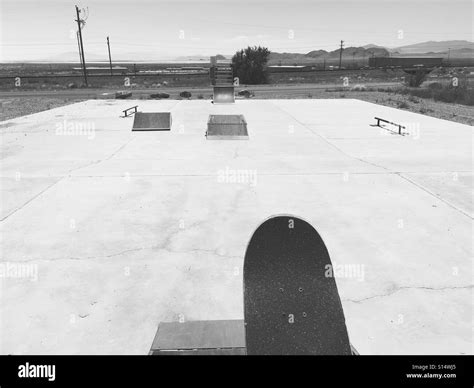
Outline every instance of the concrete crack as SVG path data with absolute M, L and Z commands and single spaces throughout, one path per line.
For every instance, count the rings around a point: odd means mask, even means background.
M 473 218 L 472 216 L 452 204 L 441 197 L 432 192 L 423 186 L 417 183 L 405 176 L 400 173 L 395 174 L 399 176 L 403 179 L 432 196 L 437 199 L 441 201 L 453 209 L 457 211 L 472 220 Z
M 379 294 L 364 298 L 358 299 L 352 299 L 348 298 L 340 299 L 344 302 L 361 303 L 372 299 L 379 298 L 388 297 L 403 290 L 414 289 L 422 290 L 437 291 L 451 290 L 462 289 L 470 289 L 474 288 L 473 284 L 465 286 L 451 286 L 436 288 L 437 287 L 417 286 L 403 286 L 396 288 L 393 290 L 384 294 Z
M 166 245 L 160 244 L 162 245 L 157 245 L 142 247 L 131 248 L 107 255 L 98 256 L 68 257 L 64 258 L 60 257 L 54 258 L 33 258 L 25 260 L 15 260 L 15 262 L 20 263 L 28 263 L 38 261 L 45 261 L 49 262 L 54 261 L 68 260 L 73 261 L 91 260 L 106 259 L 123 255 L 128 253 L 141 251 L 144 250 L 154 250 L 165 251 L 171 254 L 192 254 L 193 252 L 198 253 L 208 253 L 223 258 L 241 258 L 244 256 L 238 256 L 226 255 L 217 253 L 217 250 L 210 250 L 197 248 L 186 250 L 172 250 L 166 247 Z M 12 261 L 5 258 L 1 261 Z
M 392 173 L 390 169 L 385 167 L 358 157 L 348 154 L 341 149 L 319 133 L 310 128 L 303 123 L 288 112 L 279 106 L 274 104 L 276 107 L 285 113 L 302 126 L 312 133 L 317 136 L 325 142 L 336 150 L 344 155 L 349 158 L 354 159 L 377 168 L 379 168 Z
M 61 176 L 61 178 L 51 184 L 41 191 L 35 195 L 22 205 L 11 212 L 0 220 L 0 222 L 2 222 L 17 212 L 22 209 L 34 200 L 40 196 L 58 183 L 65 178 Z
M 68 176 L 73 172 L 79 169 L 84 168 L 89 166 L 101 162 L 99 161 L 101 160 L 97 161 L 90 162 L 84 165 L 76 167 L 67 171 L 67 172 L 54 182 L 38 193 L 31 198 L 22 205 L 11 212 L 0 220 L 0 222 L 2 222 L 14 214 L 18 211 L 22 209 L 34 200 L 40 196 Z
M 122 145 L 108 157 L 104 160 L 108 160 L 112 158 L 124 148 L 131 142 L 135 139 L 134 138 L 130 138 L 126 143 Z

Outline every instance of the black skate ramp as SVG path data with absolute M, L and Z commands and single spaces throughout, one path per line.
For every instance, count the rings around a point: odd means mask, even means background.
M 134 117 L 134 121 L 132 131 L 171 131 L 171 112 L 137 112 Z
M 247 123 L 243 115 L 209 115 L 206 137 L 209 140 L 246 140 L 249 138 L 247 128 Z

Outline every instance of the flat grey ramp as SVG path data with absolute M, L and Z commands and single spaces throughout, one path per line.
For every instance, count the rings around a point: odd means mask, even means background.
M 247 123 L 243 115 L 209 115 L 206 136 L 208 140 L 244 140 L 249 139 L 247 127 Z
M 132 131 L 171 131 L 171 112 L 139 112 L 134 115 L 134 121 Z
M 247 355 L 245 337 L 245 324 L 244 320 L 209 320 L 207 321 L 169 322 L 160 322 L 158 329 L 150 349 L 149 355 Z M 358 355 L 357 351 L 351 346 L 352 355 Z
M 245 333 L 243 320 L 212 320 L 208 321 L 170 322 L 161 322 L 159 326 L 154 340 L 149 353 L 151 355 L 245 355 Z

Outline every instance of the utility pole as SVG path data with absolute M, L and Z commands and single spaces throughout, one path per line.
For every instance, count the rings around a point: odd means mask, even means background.
M 77 5 L 75 6 L 76 10 L 77 18 L 76 20 L 78 25 L 78 30 L 80 45 L 80 49 L 82 57 L 83 72 L 84 76 L 85 85 L 88 86 L 87 75 L 85 58 L 83 44 L 81 26 L 81 22 L 82 24 L 83 20 L 81 20 L 79 15 L 81 11 L 79 9 Z
M 109 55 L 110 70 L 111 76 L 113 75 L 112 66 L 111 54 L 110 50 L 110 46 L 109 37 L 107 36 L 108 53 Z
M 80 44 L 79 34 L 77 30 L 76 35 L 78 47 L 78 51 L 80 60 L 81 69 L 83 67 L 82 54 Z
M 340 53 L 339 66 L 339 70 L 341 69 L 342 59 L 342 55 L 343 45 L 344 41 L 342 40 L 341 39 L 340 48 Z

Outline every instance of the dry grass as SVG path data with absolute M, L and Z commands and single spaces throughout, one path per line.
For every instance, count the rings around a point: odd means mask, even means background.
M 82 101 L 83 99 L 52 98 L 37 97 L 23 97 L 19 98 L 6 98 L 0 100 L 0 121 L 8 120 L 14 118 L 51 109 L 62 106 Z
M 273 93 L 260 93 L 255 90 L 255 98 L 262 99 L 311 98 L 315 99 L 322 98 L 352 98 L 400 109 L 461 123 L 469 125 L 474 125 L 474 107 L 457 104 L 438 101 L 386 91 L 359 91 L 355 90 L 333 91 L 327 91 L 322 89 L 318 91 L 312 90 L 310 94 L 304 91 L 300 94 L 289 97 L 282 91 L 276 91 Z M 23 97 L 21 98 L 11 98 L 0 100 L 1 104 L 0 109 L 0 121 L 6 120 L 70 104 L 85 100 L 74 98 L 55 98 Z
M 378 90 L 359 91 L 347 89 L 345 90 L 331 90 L 327 91 L 322 89 L 319 91 L 311 91 L 311 98 L 307 93 L 290 97 L 291 98 L 308 98 L 319 99 L 338 98 L 357 99 L 399 109 L 402 109 L 416 113 L 469 125 L 474 125 L 474 107 L 459 104 L 442 102 L 429 99 L 420 98 L 408 95 L 404 95 L 393 92 Z M 283 99 L 288 98 L 283 91 L 262 95 L 255 91 L 255 98 L 270 99 Z

